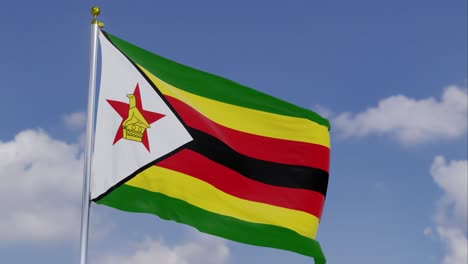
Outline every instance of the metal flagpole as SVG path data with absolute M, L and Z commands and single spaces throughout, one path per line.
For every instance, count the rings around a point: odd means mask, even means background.
M 86 130 L 86 135 L 84 159 L 82 205 L 80 243 L 80 264 L 87 264 L 87 250 L 88 242 L 89 224 L 90 202 L 90 180 L 91 170 L 92 148 L 94 144 L 94 127 L 95 105 L 96 77 L 98 42 L 98 35 L 99 27 L 103 27 L 103 24 L 97 21 L 97 17 L 100 13 L 100 9 L 97 7 L 91 7 L 91 13 L 94 17 L 91 23 L 91 32 L 89 56 L 89 68 L 88 91 L 87 123 Z

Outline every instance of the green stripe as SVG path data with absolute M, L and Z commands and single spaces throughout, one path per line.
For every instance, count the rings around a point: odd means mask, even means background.
M 271 225 L 259 224 L 243 221 L 235 218 L 213 213 L 199 208 L 184 201 L 161 194 L 126 185 L 124 184 L 117 188 L 101 199 L 96 202 L 125 211 L 132 212 L 138 212 L 154 214 L 163 219 L 172 220 L 192 226 L 203 232 L 243 243 L 287 250 L 313 257 L 316 264 L 325 264 L 325 258 L 321 250 L 319 243 L 313 239 L 302 236 L 291 230 Z
M 231 104 L 267 112 L 289 116 L 305 118 L 330 128 L 330 125 L 328 120 L 313 112 L 295 105 L 239 84 L 227 79 L 208 73 L 183 65 L 151 53 L 112 35 L 106 32 L 111 42 L 135 63 L 140 65 L 162 80 L 178 88 L 194 94 Z

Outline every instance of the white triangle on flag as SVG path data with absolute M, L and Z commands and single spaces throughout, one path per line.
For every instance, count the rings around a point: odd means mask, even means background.
M 91 198 L 95 199 L 105 193 L 114 186 L 127 178 L 143 167 L 181 147 L 193 139 L 184 126 L 161 97 L 129 60 L 100 32 L 100 39 L 102 59 L 101 72 L 101 80 L 97 111 L 95 140 L 92 164 L 91 191 Z M 119 130 L 123 131 L 122 121 L 125 121 L 111 104 L 120 105 L 120 112 L 126 111 L 131 99 L 127 95 L 134 93 L 137 85 L 141 96 L 141 104 L 144 111 L 157 113 L 164 116 L 151 124 L 146 128 L 148 149 L 144 143 L 125 138 L 119 138 L 117 134 Z M 129 113 L 135 117 L 126 124 L 138 122 L 145 127 L 144 122 L 139 122 L 144 118 L 134 111 Z M 142 128 L 137 125 L 133 127 L 135 131 Z

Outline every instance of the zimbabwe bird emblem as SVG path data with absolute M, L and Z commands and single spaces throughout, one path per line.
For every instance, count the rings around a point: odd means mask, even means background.
M 113 144 L 115 144 L 121 139 L 125 139 L 142 143 L 149 152 L 150 149 L 147 130 L 151 128 L 151 124 L 164 117 L 165 115 L 143 109 L 139 85 L 137 84 L 133 94 L 128 94 L 126 95 L 129 100 L 128 104 L 123 102 L 106 99 L 110 105 L 119 115 L 122 119 L 121 123 L 116 133 Z
M 147 128 L 151 128 L 149 124 L 141 113 L 136 106 L 136 97 L 132 94 L 128 94 L 127 96 L 129 99 L 129 104 L 128 115 L 127 119 L 123 122 L 122 126 L 123 132 L 123 137 L 126 139 L 136 141 L 141 143 L 143 135 Z

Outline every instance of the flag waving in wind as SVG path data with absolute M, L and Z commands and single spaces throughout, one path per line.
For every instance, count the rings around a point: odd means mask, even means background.
M 95 202 L 126 211 L 149 213 L 192 226 L 203 232 L 244 243 L 287 250 L 313 257 L 317 264 L 324 264 L 325 260 L 319 244 L 315 239 L 323 208 L 327 189 L 329 166 L 329 122 L 315 113 L 220 77 L 185 66 L 151 53 L 105 32 L 99 32 L 102 55 L 102 70 L 97 115 L 91 186 L 91 196 Z

